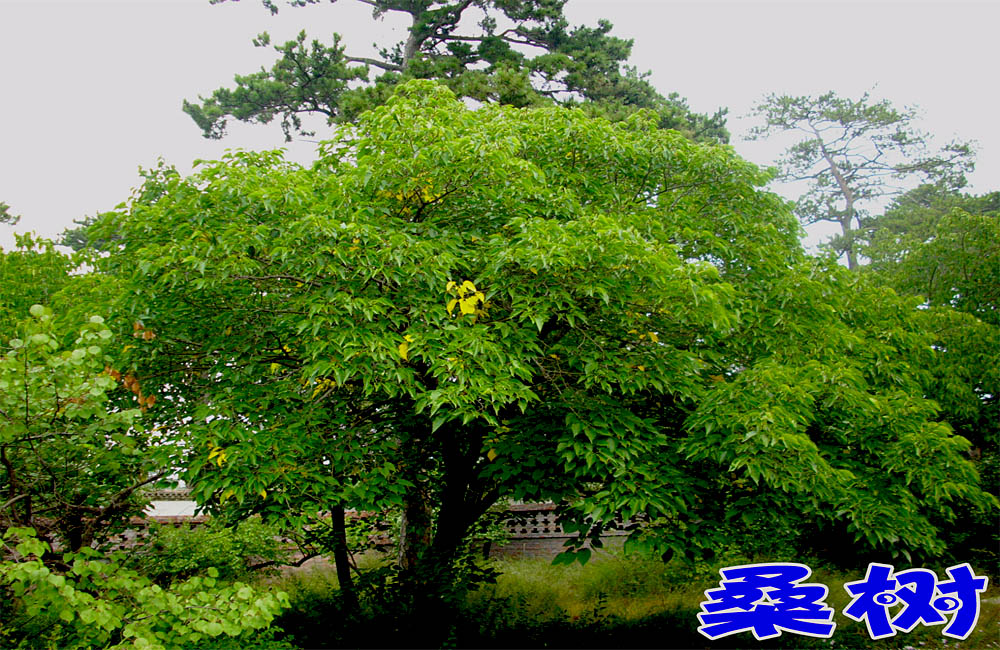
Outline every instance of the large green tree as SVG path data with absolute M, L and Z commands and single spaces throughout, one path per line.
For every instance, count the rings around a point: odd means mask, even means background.
M 750 138 L 755 139 L 789 131 L 799 138 L 778 161 L 785 180 L 808 181 L 810 187 L 798 200 L 797 213 L 805 225 L 825 221 L 840 225 L 841 233 L 832 243 L 837 252 L 846 255 L 849 269 L 858 267 L 857 234 L 866 227 L 870 209 L 875 202 L 899 193 L 914 179 L 940 183 L 952 187 L 964 186 L 964 176 L 973 166 L 971 145 L 955 141 L 936 152 L 928 152 L 928 136 L 915 128 L 916 110 L 911 108 L 897 109 L 889 101 L 873 101 L 866 92 L 859 100 L 843 98 L 829 92 L 817 97 L 768 94 L 753 110 L 765 122 L 751 130 Z
M 696 139 L 727 141 L 723 109 L 710 116 L 693 113 L 676 93 L 663 98 L 636 69 L 626 66 L 633 42 L 610 35 L 611 23 L 602 20 L 597 27 L 570 27 L 564 15 L 564 0 L 357 0 L 372 7 L 373 19 L 399 14 L 408 21 L 405 40 L 381 48 L 374 57 L 348 54 L 335 33 L 332 45 L 307 40 L 304 31 L 296 39 L 274 48 L 280 56 L 272 68 L 236 77 L 235 88 L 221 88 L 195 103 L 185 101 L 184 108 L 209 138 L 223 137 L 228 118 L 265 123 L 279 116 L 287 139 L 294 133 L 308 133 L 300 119 L 303 114 L 323 115 L 330 123 L 353 121 L 361 112 L 384 102 L 397 83 L 416 78 L 436 79 L 450 87 L 459 96 L 481 101 L 526 106 L 547 102 L 584 103 L 595 113 L 621 118 L 642 107 L 656 110 L 662 127 L 678 129 Z M 253 41 L 257 47 L 269 46 L 271 40 L 265 32 Z M 318 4 L 318 0 L 294 0 L 292 6 Z M 279 7 L 270 0 L 263 3 L 275 14 Z
M 776 519 L 837 528 L 867 549 L 934 554 L 943 550 L 936 522 L 953 516 L 955 504 L 994 508 L 963 453 L 970 445 L 937 419 L 935 405 L 923 398 L 915 361 L 929 346 L 912 317 L 916 302 L 868 285 L 838 266 L 806 259 L 798 243 L 799 227 L 783 200 L 760 189 L 770 176 L 723 147 L 702 146 L 660 126 L 655 114 L 645 111 L 617 123 L 564 108 L 465 107 L 447 88 L 420 80 L 403 85 L 385 105 L 364 115 L 307 168 L 283 161 L 280 152 L 230 154 L 187 179 L 166 168 L 151 176 L 129 208 L 105 216 L 98 235 L 122 237 L 100 267 L 125 283 L 117 313 L 139 337 L 133 370 L 170 405 L 155 416 L 184 434 L 187 471 L 199 499 L 219 509 L 272 516 L 337 507 L 384 508 L 424 499 L 434 506 L 432 520 L 414 522 L 413 551 L 400 580 L 433 595 L 453 586 L 462 540 L 491 505 L 503 498 L 558 501 L 564 522 L 588 536 L 622 516 L 648 519 L 631 543 L 692 554 L 725 544 L 731 520 Z

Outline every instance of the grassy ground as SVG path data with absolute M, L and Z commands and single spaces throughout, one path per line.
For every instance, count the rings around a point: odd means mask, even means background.
M 1000 646 L 1000 592 L 994 584 L 984 596 L 978 624 L 970 637 L 962 642 L 941 635 L 942 626 L 928 627 L 918 626 L 912 633 L 872 642 L 863 623 L 854 622 L 840 613 L 851 601 L 842 584 L 862 578 L 864 573 L 852 574 L 817 569 L 809 580 L 826 584 L 831 591 L 826 603 L 835 609 L 836 631 L 831 639 L 817 639 L 786 633 L 776 639 L 758 643 L 750 633 L 734 635 L 714 643 L 697 633 L 697 615 L 704 590 L 718 585 L 718 567 L 685 565 L 677 561 L 665 564 L 657 560 L 611 555 L 596 559 L 584 566 L 558 567 L 537 559 L 499 561 L 496 566 L 502 573 L 495 585 L 486 585 L 469 594 L 449 643 L 458 647 L 505 648 L 563 647 L 568 648 L 648 647 L 671 648 L 870 648 L 927 650 L 948 649 L 986 650 Z M 393 626 L 384 613 L 351 623 L 352 630 L 336 628 L 336 580 L 330 572 L 316 571 L 285 576 L 279 583 L 292 595 L 293 609 L 279 622 L 289 633 L 289 640 L 302 647 L 404 647 L 406 640 L 393 637 Z M 944 575 L 941 567 L 930 567 Z

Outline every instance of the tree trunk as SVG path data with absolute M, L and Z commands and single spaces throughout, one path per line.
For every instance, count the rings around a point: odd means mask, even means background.
M 400 528 L 400 536 L 397 562 L 402 573 L 407 573 L 416 569 L 421 556 L 425 555 L 430 546 L 432 525 L 431 516 L 427 495 L 423 485 L 414 482 L 414 487 L 405 494 L 404 503 Z
M 858 265 L 857 254 L 854 248 L 854 243 L 852 237 L 853 230 L 851 226 L 853 211 L 853 206 L 849 204 L 847 209 L 848 215 L 840 220 L 844 241 L 844 251 L 847 256 L 848 268 L 852 270 L 856 269 Z
M 351 567 L 346 534 L 346 514 L 343 504 L 331 505 L 331 524 L 333 532 L 333 551 L 337 576 L 341 595 L 345 609 L 350 613 L 355 613 L 358 608 L 358 599 L 351 572 Z
M 820 133 L 813 127 L 822 155 L 828 166 L 845 200 L 845 212 L 839 219 L 844 239 L 844 251 L 847 255 L 849 269 L 853 270 L 858 266 L 857 257 L 854 247 L 854 243 L 851 236 L 853 231 L 853 221 L 855 217 L 854 203 L 855 197 L 854 192 L 832 155 L 828 151 Z

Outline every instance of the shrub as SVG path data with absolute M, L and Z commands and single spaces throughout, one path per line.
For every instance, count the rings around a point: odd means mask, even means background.
M 15 548 L 14 559 L 0 563 L 0 587 L 5 593 L 4 617 L 0 623 L 0 642 L 14 647 L 103 648 L 133 648 L 155 650 L 178 647 L 215 646 L 217 638 L 240 639 L 239 647 L 247 647 L 259 631 L 266 630 L 275 616 L 289 605 L 285 592 L 257 588 L 238 582 L 227 584 L 219 581 L 217 570 L 209 569 L 206 577 L 195 577 L 163 588 L 131 569 L 122 566 L 120 555 L 102 556 L 91 549 L 63 556 L 70 566 L 61 573 L 43 564 L 39 558 L 51 549 L 35 537 L 32 529 L 9 529 L 5 539 L 21 538 Z
M 151 528 L 149 542 L 138 549 L 133 561 L 137 570 L 160 585 L 196 576 L 204 576 L 210 567 L 216 569 L 222 581 L 247 579 L 253 571 L 251 567 L 273 561 L 279 563 L 287 559 L 288 553 L 284 550 L 276 528 L 262 523 L 259 518 L 251 518 L 234 527 L 227 527 L 217 519 L 200 526 L 185 525 L 180 527 L 158 526 Z

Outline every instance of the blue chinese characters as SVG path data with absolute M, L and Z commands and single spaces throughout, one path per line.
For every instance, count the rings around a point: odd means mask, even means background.
M 761 563 L 722 568 L 719 588 L 707 590 L 697 617 L 701 624 L 698 631 L 707 638 L 713 639 L 750 631 L 759 641 L 780 636 L 782 631 L 809 636 L 826 638 L 832 636 L 836 625 L 833 621 L 834 610 L 824 603 L 829 588 L 822 584 L 802 584 L 812 573 L 808 566 L 795 563 Z M 891 565 L 870 563 L 864 578 L 843 585 L 852 599 L 843 612 L 846 617 L 866 624 L 871 639 L 891 637 L 900 632 L 909 633 L 919 624 L 927 626 L 945 625 L 941 634 L 958 639 L 966 639 L 977 624 L 980 611 L 979 595 L 986 590 L 988 578 L 976 575 L 968 562 L 945 569 L 950 580 L 940 581 L 932 570 L 920 568 L 909 569 L 896 573 Z
M 893 566 L 874 563 L 869 565 L 865 579 L 845 584 L 845 588 L 854 598 L 844 611 L 844 615 L 856 621 L 864 620 L 872 640 L 893 636 L 899 631 L 909 632 L 919 623 L 926 625 L 938 625 L 948 622 L 941 634 L 963 640 L 971 633 L 978 619 L 980 609 L 979 594 L 986 590 L 987 578 L 975 575 L 968 563 L 951 567 L 946 570 L 951 580 L 939 583 L 935 573 L 927 569 L 910 569 L 893 574 Z M 890 619 L 889 607 L 900 603 L 903 607 Z M 950 623 L 946 614 L 950 615 Z
M 705 594 L 709 601 L 701 603 L 702 612 L 697 616 L 702 625 L 697 630 L 711 640 L 740 632 L 751 631 L 758 640 L 779 636 L 782 630 L 813 637 L 830 637 L 834 630 L 833 609 L 823 603 L 829 589 L 823 584 L 798 584 L 810 575 L 811 571 L 806 565 L 791 563 L 765 563 L 723 568 L 720 572 L 723 578 L 718 589 L 707 590 Z

